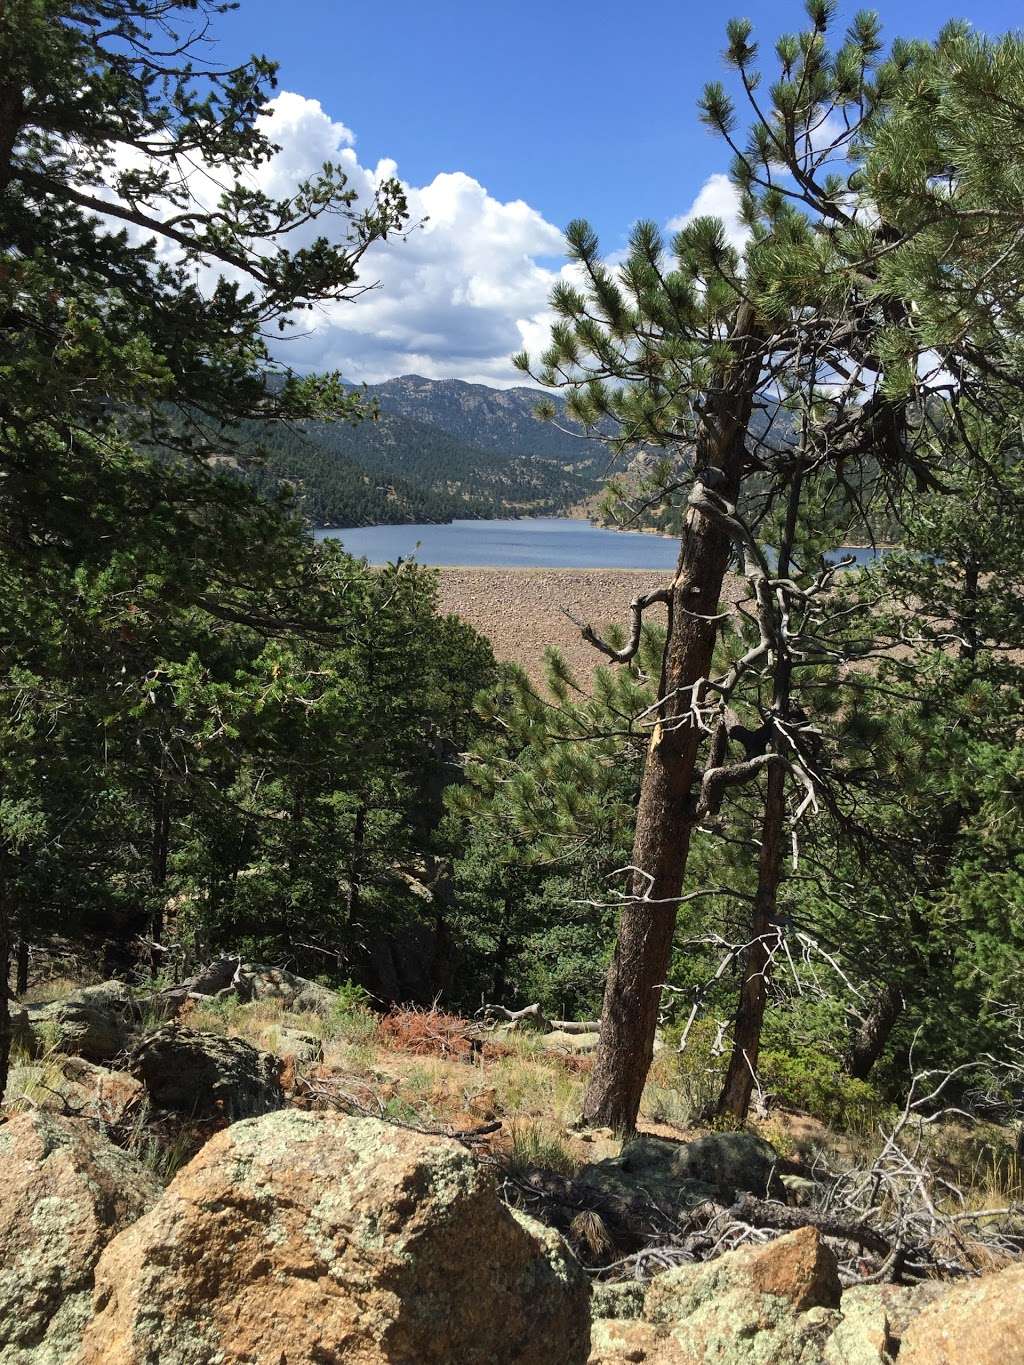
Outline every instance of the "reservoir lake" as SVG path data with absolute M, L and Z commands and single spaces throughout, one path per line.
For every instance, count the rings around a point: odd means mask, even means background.
M 411 524 L 316 530 L 316 539 L 339 538 L 345 550 L 375 566 L 413 557 L 422 564 L 436 566 L 601 569 L 674 569 L 678 553 L 677 540 L 640 532 L 622 532 L 598 527 L 579 519 L 549 517 L 487 520 L 462 520 L 437 524 Z M 844 550 L 862 564 L 874 558 L 877 551 L 866 549 Z

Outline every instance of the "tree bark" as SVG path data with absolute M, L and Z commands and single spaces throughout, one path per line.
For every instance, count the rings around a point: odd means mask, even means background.
M 24 995 L 28 989 L 29 967 L 29 942 L 22 933 L 18 938 L 16 964 L 16 993 L 19 997 Z
M 848 1074 L 854 1079 L 865 1080 L 881 1055 L 904 1006 L 904 998 L 899 986 L 888 982 L 882 986 L 871 1009 L 852 1039 L 847 1068 Z
M 755 1082 L 773 948 L 778 941 L 771 932 L 777 916 L 778 891 L 782 879 L 786 810 L 786 769 L 780 760 L 769 766 L 762 822 L 757 884 L 750 927 L 751 941 L 744 955 L 743 975 L 733 1033 L 733 1047 L 717 1109 L 719 1116 L 729 1116 L 740 1124 L 746 1119 Z M 781 721 L 789 719 L 792 681 L 792 660 L 787 649 L 781 620 L 773 620 L 774 652 L 772 716 Z M 789 489 L 785 524 L 780 541 L 776 571 L 780 579 L 788 576 L 795 540 L 803 480 L 802 470 L 797 470 Z M 772 739 L 772 747 L 778 751 L 778 738 Z
M 691 791 L 702 733 L 688 719 L 693 687 L 708 675 L 717 636 L 716 616 L 729 555 L 729 536 L 718 520 L 692 506 L 687 514 L 669 605 L 669 625 L 661 676 L 661 706 L 649 746 L 641 786 L 632 859 L 633 871 L 630 897 L 621 914 L 616 945 L 605 988 L 599 1049 L 583 1106 L 583 1122 L 627 1134 L 634 1131 L 642 1093 L 652 1058 L 661 988 L 667 976 L 678 904 L 692 827 Z M 761 367 L 760 346 L 753 309 L 745 303 L 738 308 L 731 334 L 734 359 L 708 400 L 704 428 L 694 461 L 697 473 L 715 465 L 722 473 L 714 491 L 735 503 L 746 463 L 745 439 Z
M 12 931 L 11 920 L 5 896 L 0 886 L 0 1105 L 3 1101 L 8 1081 L 12 1035 L 9 1000 L 10 996 L 9 983 L 12 949 Z
M 784 842 L 786 773 L 782 763 L 775 762 L 769 769 L 759 860 L 758 883 L 751 921 L 751 941 L 744 954 L 743 975 L 734 1027 L 732 1053 L 717 1108 L 719 1116 L 728 1115 L 740 1123 L 746 1119 L 754 1086 L 765 1007 L 774 938 L 771 932 L 775 917 L 778 888 L 781 880 Z

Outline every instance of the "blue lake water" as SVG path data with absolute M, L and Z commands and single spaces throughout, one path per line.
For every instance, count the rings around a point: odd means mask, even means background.
M 347 551 L 376 565 L 414 557 L 425 565 L 561 568 L 625 568 L 674 569 L 678 553 L 678 541 L 640 532 L 622 532 L 596 527 L 585 521 L 565 518 L 527 518 L 502 520 L 462 520 L 440 524 L 406 524 L 315 531 L 316 539 L 339 538 Z M 874 550 L 846 550 L 861 564 L 874 557 Z
M 655 535 L 607 530 L 580 520 L 564 518 L 527 518 L 500 520 L 462 520 L 440 524 L 389 525 L 315 532 L 318 538 L 338 537 L 347 551 L 376 565 L 413 557 L 426 565 L 567 568 L 673 568 L 678 554 L 678 542 Z

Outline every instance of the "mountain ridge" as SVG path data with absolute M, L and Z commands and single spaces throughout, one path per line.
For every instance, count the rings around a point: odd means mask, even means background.
M 551 514 L 570 511 L 594 493 L 604 477 L 609 456 L 601 441 L 558 429 L 532 415 L 540 394 L 529 388 L 502 390 L 457 379 L 439 380 L 409 375 L 357 388 L 377 405 L 378 415 L 356 423 L 303 422 L 286 429 L 261 428 L 257 439 L 265 457 L 253 478 L 265 492 L 291 484 L 302 513 L 312 524 L 337 527 L 403 521 Z

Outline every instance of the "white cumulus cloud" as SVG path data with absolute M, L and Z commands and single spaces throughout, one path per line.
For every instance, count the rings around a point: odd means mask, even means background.
M 524 383 L 524 377 L 511 366 L 510 355 L 525 348 L 535 358 L 548 344 L 553 315 L 547 305 L 552 286 L 560 278 L 579 283 L 579 267 L 565 263 L 563 233 L 523 199 L 499 201 L 473 176 L 458 170 L 439 173 L 426 185 L 404 184 L 410 211 L 410 230 L 405 236 L 373 245 L 360 264 L 360 285 L 374 285 L 353 300 L 322 305 L 296 315 L 296 325 L 272 344 L 277 359 L 299 371 L 340 370 L 349 380 L 373 382 L 409 372 L 435 378 L 458 378 L 500 386 Z M 315 175 L 326 160 L 340 166 L 363 203 L 384 180 L 400 175 L 395 161 L 385 158 L 372 167 L 361 164 L 353 130 L 329 116 L 318 101 L 287 90 L 274 97 L 262 128 L 279 150 L 251 174 L 252 182 L 272 197 L 287 198 L 301 179 Z M 741 248 L 750 235 L 740 223 L 738 195 L 725 174 L 709 175 L 687 211 L 667 223 L 675 230 L 699 215 L 721 217 L 729 240 Z M 211 209 L 226 185 L 193 161 L 186 172 L 191 192 L 198 204 Z M 324 217 L 288 237 L 292 248 L 331 233 L 332 220 Z M 172 256 L 178 248 L 164 238 L 157 249 Z M 622 252 L 606 257 L 609 266 L 617 264 Z M 211 285 L 217 272 L 211 267 L 206 274 Z
M 698 217 L 717 217 L 722 221 L 726 238 L 740 252 L 750 239 L 750 233 L 740 220 L 740 195 L 726 173 L 712 173 L 705 181 L 688 210 L 669 221 L 668 228 L 676 232 Z
M 378 285 L 352 302 L 336 303 L 302 315 L 290 339 L 279 345 L 279 358 L 298 369 L 339 369 L 350 379 L 372 381 L 411 372 L 439 378 L 454 377 L 500 385 L 524 382 L 510 364 L 511 353 L 547 337 L 547 297 L 559 271 L 551 259 L 563 255 L 562 233 L 524 200 L 499 201 L 468 173 L 455 171 L 440 173 L 424 186 L 405 185 L 413 228 L 405 239 L 376 244 L 363 259 L 360 282 Z M 384 159 L 371 169 L 359 163 L 353 134 L 344 124 L 331 120 L 317 101 L 286 91 L 274 99 L 265 131 L 282 150 L 257 174 L 260 185 L 272 194 L 285 195 L 300 177 L 314 173 L 326 159 L 341 165 L 361 197 L 368 197 L 378 183 L 399 173 L 394 161 Z M 320 223 L 308 235 L 325 229 Z

